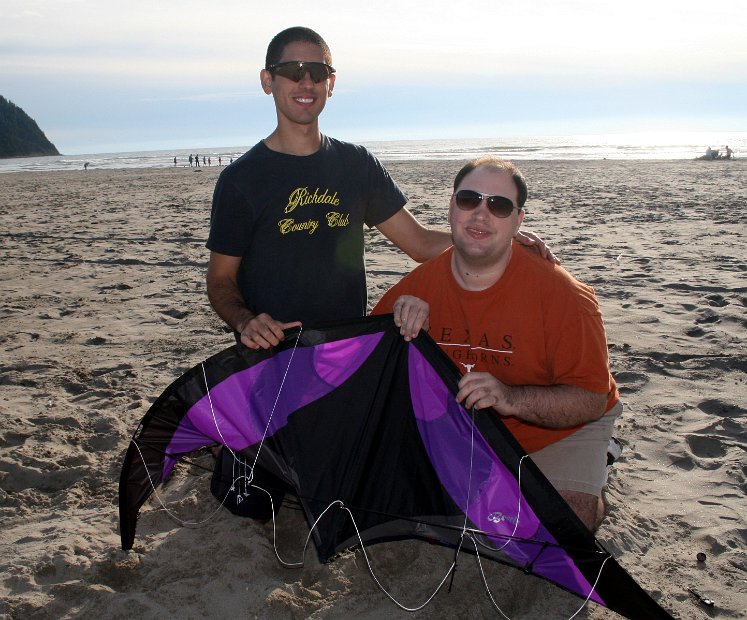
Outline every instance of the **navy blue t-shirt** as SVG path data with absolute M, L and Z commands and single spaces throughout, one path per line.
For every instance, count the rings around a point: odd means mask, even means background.
M 406 204 L 407 200 L 378 160 L 363 147 L 322 136 L 321 149 L 310 156 L 295 156 L 271 151 L 262 141 L 224 170 L 219 178 L 214 192 L 208 250 L 242 258 L 238 274 L 238 284 L 247 306 L 256 313 L 266 312 L 275 319 L 285 322 L 300 320 L 306 325 L 337 319 L 364 316 L 367 308 L 363 225 L 374 226 L 388 219 Z

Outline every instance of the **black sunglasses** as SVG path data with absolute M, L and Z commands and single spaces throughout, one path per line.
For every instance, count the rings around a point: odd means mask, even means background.
M 335 71 L 334 67 L 322 62 L 288 61 L 270 65 L 267 69 L 273 76 L 279 75 L 295 82 L 301 81 L 307 72 L 314 83 L 319 83 L 329 78 Z
M 465 211 L 472 210 L 478 207 L 484 199 L 486 200 L 488 208 L 495 217 L 501 218 L 505 218 L 511 215 L 513 209 L 522 210 L 515 206 L 509 198 L 498 195 L 487 195 L 471 190 L 463 189 L 457 191 L 454 195 L 457 207 Z

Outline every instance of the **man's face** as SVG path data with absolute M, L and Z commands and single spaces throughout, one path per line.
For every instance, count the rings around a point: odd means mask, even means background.
M 310 124 L 316 122 L 325 105 L 334 85 L 336 75 L 332 74 L 327 80 L 315 84 L 307 72 L 298 83 L 277 74 L 274 79 L 268 70 L 262 70 L 260 76 L 263 89 L 267 94 L 272 94 L 275 101 L 279 124 L 285 119 L 297 124 Z M 279 62 L 294 61 L 319 62 L 325 62 L 321 48 L 311 43 L 305 42 L 295 42 L 287 45 L 284 50 Z
M 462 260 L 470 264 L 483 266 L 494 265 L 510 257 L 511 240 L 518 230 L 524 218 L 524 212 L 514 209 L 507 218 L 499 218 L 491 213 L 484 199 L 473 210 L 463 210 L 456 206 L 456 198 L 452 196 L 450 203 L 448 220 L 451 226 L 452 238 L 455 249 Z M 509 198 L 516 206 L 518 199 L 518 191 L 513 180 L 508 172 L 487 167 L 479 167 L 466 175 L 457 189 L 469 189 L 485 195 L 499 195 Z

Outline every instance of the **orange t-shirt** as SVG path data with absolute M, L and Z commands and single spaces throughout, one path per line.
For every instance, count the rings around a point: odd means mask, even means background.
M 593 392 L 608 394 L 607 412 L 618 402 L 619 396 L 614 379 L 610 374 L 606 338 L 599 308 L 592 288 L 577 281 L 564 269 L 515 244 L 509 266 L 498 282 L 484 291 L 466 291 L 458 285 L 451 271 L 452 248 L 417 268 L 386 293 L 373 310 L 374 315 L 391 312 L 396 299 L 403 294 L 417 296 L 430 304 L 430 335 L 464 373 L 470 364 L 476 372 L 488 372 L 507 385 L 574 385 Z M 528 453 L 534 452 L 571 434 L 580 427 L 549 429 L 526 423 L 514 417 L 503 417 L 505 424 Z

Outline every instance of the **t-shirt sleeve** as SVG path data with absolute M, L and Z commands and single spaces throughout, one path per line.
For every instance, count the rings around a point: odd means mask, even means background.
M 227 175 L 221 174 L 216 184 L 213 196 L 210 224 L 210 230 L 206 246 L 210 250 L 219 253 L 237 257 L 243 255 L 251 238 L 252 214 L 251 206 L 248 200 Z
M 374 307 L 371 314 L 383 314 L 392 312 L 395 301 L 402 295 L 411 295 L 416 297 L 425 298 L 424 291 L 428 290 L 430 281 L 427 267 L 430 263 L 426 263 L 417 267 L 409 274 L 405 276 L 396 284 L 389 289 L 381 298 Z
M 390 176 L 388 172 L 377 158 L 365 150 L 367 175 L 367 182 L 369 190 L 364 220 L 367 226 L 373 227 L 387 220 L 400 210 L 407 202 L 407 198 Z
M 386 292 L 376 304 L 371 312 L 372 315 L 376 315 L 390 313 L 393 311 L 393 304 L 399 296 L 397 284 Z
M 576 295 L 565 300 L 565 310 L 557 314 L 558 324 L 549 331 L 550 336 L 547 343 L 549 359 L 553 360 L 553 383 L 559 384 L 574 385 L 593 392 L 606 393 L 611 389 L 606 335 L 597 301 L 591 288 L 577 282 Z

